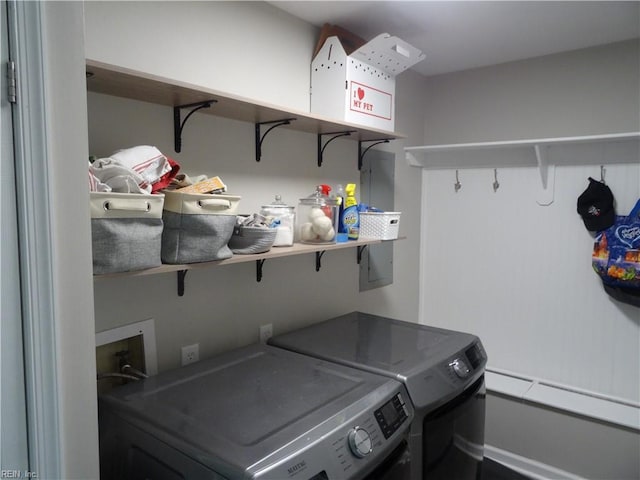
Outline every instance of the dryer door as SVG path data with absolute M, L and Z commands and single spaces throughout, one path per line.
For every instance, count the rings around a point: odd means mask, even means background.
M 423 479 L 434 480 L 475 480 L 480 478 L 484 447 L 485 397 L 484 377 L 482 377 L 460 395 L 425 417 L 423 424 Z
M 365 477 L 365 480 L 410 480 L 410 475 L 411 457 L 407 442 L 403 440 L 379 466 L 375 470 Z

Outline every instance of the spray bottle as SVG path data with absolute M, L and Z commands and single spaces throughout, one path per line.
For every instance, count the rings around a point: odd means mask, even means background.
M 344 187 L 339 183 L 336 188 L 335 197 L 338 203 L 339 207 L 339 222 L 338 231 L 336 239 L 337 243 L 348 242 L 348 234 L 347 230 L 344 225 L 343 221 L 343 217 L 345 196 Z
M 357 201 L 355 197 L 355 193 L 356 185 L 352 183 L 346 185 L 345 190 L 346 196 L 344 200 L 344 208 L 341 220 L 347 232 L 348 238 L 350 240 L 357 240 L 359 236 L 359 213 L 357 207 Z

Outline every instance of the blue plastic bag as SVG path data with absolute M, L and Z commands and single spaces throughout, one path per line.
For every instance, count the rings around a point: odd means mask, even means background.
M 617 216 L 614 224 L 607 229 L 600 232 L 596 235 L 592 256 L 592 266 L 605 285 L 637 289 L 640 293 L 640 198 L 631 212 L 628 216 Z

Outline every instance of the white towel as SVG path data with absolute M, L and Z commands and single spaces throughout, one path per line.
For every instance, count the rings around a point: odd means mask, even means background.
M 120 150 L 108 157 L 95 160 L 89 167 L 89 182 L 91 191 L 111 191 L 123 193 L 151 193 L 153 184 L 159 181 L 162 176 L 171 171 L 171 166 L 168 160 L 155 146 L 137 146 L 131 148 Z
M 166 157 L 154 146 L 137 146 L 130 148 L 121 150 L 116 152 L 110 156 L 113 160 L 122 165 L 131 169 L 141 176 L 144 180 L 142 184 L 139 184 L 141 188 L 146 190 L 147 186 L 149 187 L 155 183 L 165 174 L 171 171 L 171 167 Z
M 89 167 L 90 179 L 90 188 L 94 191 L 111 191 L 121 193 L 151 193 L 151 186 L 147 183 L 145 179 L 134 171 L 118 163 L 110 158 L 96 159 Z M 147 185 L 144 189 L 139 185 Z

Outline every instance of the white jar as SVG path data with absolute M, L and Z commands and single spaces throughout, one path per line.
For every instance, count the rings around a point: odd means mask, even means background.
M 268 219 L 272 218 L 276 229 L 276 236 L 273 246 L 292 246 L 294 242 L 295 214 L 295 207 L 286 205 L 281 199 L 281 195 L 276 195 L 274 203 L 267 205 L 263 205 L 260 213 Z

